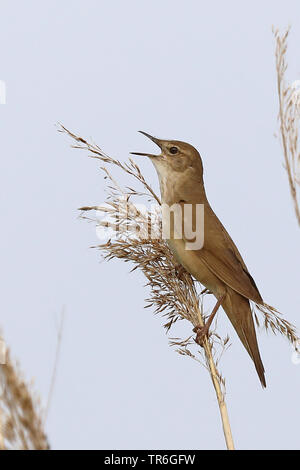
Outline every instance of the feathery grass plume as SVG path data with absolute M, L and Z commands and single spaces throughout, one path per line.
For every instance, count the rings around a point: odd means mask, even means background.
M 146 307 L 152 307 L 155 313 L 163 316 L 165 320 L 164 326 L 168 332 L 177 320 L 185 320 L 191 323 L 191 330 L 197 326 L 205 324 L 204 304 L 207 288 L 198 292 L 196 283 L 191 276 L 183 267 L 178 265 L 166 242 L 162 237 L 162 226 L 160 204 L 160 200 L 146 181 L 136 163 L 130 158 L 128 163 L 123 163 L 107 155 L 97 145 L 92 144 L 61 126 L 60 131 L 70 136 L 77 143 L 71 147 L 88 151 L 91 157 L 100 160 L 107 181 L 108 196 L 105 204 L 97 206 L 84 206 L 79 209 L 83 218 L 95 222 L 98 229 L 106 228 L 111 230 L 111 236 L 106 242 L 94 247 L 100 249 L 106 261 L 116 258 L 133 263 L 133 270 L 140 269 L 146 277 L 150 291 L 150 295 L 146 302 Z M 192 334 L 187 339 L 177 338 L 169 338 L 169 344 L 175 347 L 177 352 L 193 359 L 204 365 L 208 370 L 214 386 L 220 411 L 226 444 L 228 449 L 234 449 L 230 425 L 225 400 L 225 380 L 217 369 L 222 354 L 229 346 L 229 337 L 222 338 L 216 333 L 217 322 L 214 330 L 209 332 L 209 338 L 205 337 L 201 348 L 195 341 Z M 284 335 L 294 344 L 298 340 L 294 327 L 282 318 L 274 308 L 264 304 L 257 307 L 263 315 L 265 328 L 269 329 L 275 333 L 279 332 Z M 142 192 L 129 187 L 122 189 L 108 169 L 103 163 L 120 169 L 132 177 L 141 184 Z M 132 201 L 135 196 L 141 197 L 147 195 L 157 204 L 149 210 L 142 210 Z M 87 216 L 92 211 L 96 211 L 94 216 Z M 102 219 L 97 218 L 97 214 L 102 215 Z M 258 319 L 255 313 L 257 323 Z
M 7 349 L 5 363 L 0 365 L 0 449 L 17 450 L 45 450 L 49 448 L 47 438 L 45 434 L 44 429 L 41 407 L 38 399 L 35 397 L 31 386 L 26 383 L 18 367 L 11 359 L 9 350 Z
M 295 326 L 283 318 L 281 313 L 279 312 L 273 307 L 265 303 L 264 305 L 255 304 L 256 308 L 263 314 L 263 326 L 266 330 L 270 330 L 275 334 L 279 333 L 286 337 L 291 344 L 298 350 L 298 346 L 300 342 Z M 260 326 L 260 323 L 255 312 L 255 317 L 257 325 Z
M 291 84 L 287 84 L 285 77 L 287 66 L 286 58 L 287 46 L 287 41 L 290 29 L 289 28 L 281 35 L 278 29 L 273 29 L 273 33 L 275 38 L 276 44 L 275 54 L 276 58 L 277 86 L 279 103 L 279 113 L 280 137 L 283 150 L 285 168 L 287 173 L 291 196 L 293 201 L 294 209 L 299 226 L 300 226 L 299 185 L 300 187 L 300 159 L 299 136 L 300 102 L 300 80 L 296 80 Z

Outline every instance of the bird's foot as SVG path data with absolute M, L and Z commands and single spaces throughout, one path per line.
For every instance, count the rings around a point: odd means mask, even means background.
M 206 335 L 207 337 L 209 330 L 209 325 L 207 324 L 203 326 L 199 325 L 193 328 L 193 332 L 196 333 L 196 338 L 193 340 L 202 347 L 203 347 L 204 343 L 204 339 Z
M 195 342 L 201 346 L 205 345 L 204 344 L 204 340 L 205 336 L 209 337 L 208 333 L 209 331 L 210 326 L 217 312 L 225 297 L 224 293 L 218 300 L 212 312 L 205 323 L 204 326 L 198 325 L 192 330 L 196 333 L 196 335 Z

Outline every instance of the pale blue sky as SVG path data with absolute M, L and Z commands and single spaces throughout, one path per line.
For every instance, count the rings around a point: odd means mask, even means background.
M 300 5 L 298 1 L 186 1 L 168 0 L 136 1 L 50 0 L 2 1 L 0 21 L 1 60 L 0 79 L 7 83 L 7 105 L 0 105 L 2 229 L 1 236 L 2 286 L 0 323 L 14 356 L 18 358 L 27 377 L 34 377 L 37 390 L 45 401 L 48 393 L 56 346 L 56 317 L 64 304 L 67 311 L 57 379 L 47 427 L 52 448 L 84 448 L 213 449 L 224 448 L 220 420 L 211 383 L 206 371 L 191 360 L 179 356 L 169 348 L 159 318 L 143 308 L 147 293 L 141 273 L 129 273 L 129 266 L 120 262 L 100 263 L 98 253 L 88 248 L 97 241 L 93 226 L 77 219 L 77 207 L 103 202 L 104 183 L 96 162 L 69 147 L 69 140 L 56 132 L 55 124 L 59 121 L 82 136 L 91 137 L 108 153 L 125 161 L 131 150 L 148 151 L 154 147 L 136 132 L 141 129 L 162 138 L 186 140 L 197 147 L 203 158 L 207 193 L 213 207 L 237 244 L 265 300 L 283 312 L 286 318 L 299 326 L 299 250 L 300 234 L 293 212 L 279 144 L 273 135 L 277 128 L 277 99 L 275 83 L 273 24 L 280 27 L 292 25 L 289 47 L 289 75 L 291 82 L 300 78 Z M 260 332 L 259 340 L 268 386 L 263 392 L 250 361 L 222 312 L 218 315 L 221 332 L 230 332 L 233 345 L 220 363 L 227 382 L 227 400 L 236 446 L 243 449 L 299 448 L 299 418 L 300 367 L 291 363 L 291 348 L 284 339 Z M 157 178 L 150 162 L 145 159 L 140 165 L 148 179 L 157 189 Z

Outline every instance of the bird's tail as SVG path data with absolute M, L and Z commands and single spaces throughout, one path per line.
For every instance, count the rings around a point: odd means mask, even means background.
M 249 301 L 249 300 L 232 290 L 230 290 L 226 296 L 222 304 L 225 311 L 243 344 L 253 361 L 260 380 L 263 387 L 266 387 L 264 368 L 260 355 L 258 345 L 254 323 Z

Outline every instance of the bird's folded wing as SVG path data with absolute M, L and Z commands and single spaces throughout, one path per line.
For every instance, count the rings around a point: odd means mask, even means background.
M 198 250 L 197 254 L 205 265 L 220 279 L 227 285 L 243 296 L 257 303 L 261 303 L 263 302 L 260 294 L 253 279 L 247 270 L 243 266 L 235 254 L 231 249 L 226 248 L 223 250 L 217 250 L 213 252 L 204 247 L 202 250 Z
M 223 225 L 214 213 L 209 204 L 205 205 L 204 226 L 204 244 L 203 249 L 193 251 L 206 266 L 211 271 L 221 280 L 235 291 L 247 298 L 262 305 L 263 301 L 258 289 L 243 260 L 235 244 Z M 194 225 L 196 211 L 194 210 L 192 216 Z M 188 202 L 194 205 L 193 201 Z

